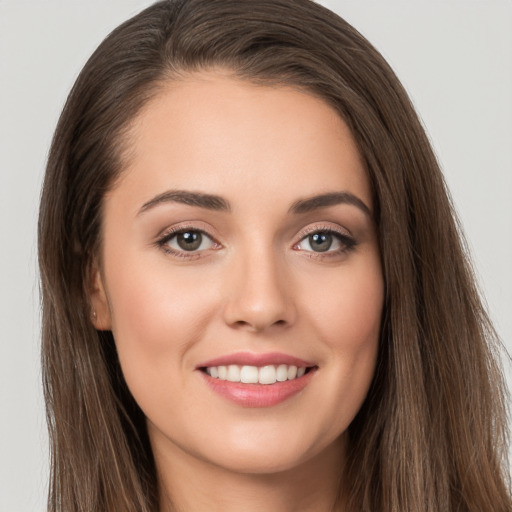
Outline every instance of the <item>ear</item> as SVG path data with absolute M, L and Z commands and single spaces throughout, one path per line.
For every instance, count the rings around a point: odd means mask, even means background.
M 89 289 L 91 308 L 90 314 L 92 323 L 97 330 L 111 330 L 111 314 L 103 279 L 99 267 L 95 262 L 92 266 L 90 274 L 89 284 Z

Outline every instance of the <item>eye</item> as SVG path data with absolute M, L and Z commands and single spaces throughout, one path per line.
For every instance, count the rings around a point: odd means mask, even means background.
M 183 253 L 194 253 L 215 248 L 219 245 L 214 240 L 203 231 L 196 229 L 180 229 L 182 230 L 172 232 L 165 235 L 158 241 L 158 245 L 166 251 L 176 255 L 180 255 L 187 256 Z
M 299 243 L 295 247 L 295 249 L 316 253 L 341 253 L 349 250 L 356 246 L 356 241 L 349 236 L 330 229 L 318 230 L 310 233 L 301 239 Z
M 331 249 L 334 244 L 336 250 L 336 242 L 339 243 L 330 232 L 318 232 L 305 237 L 302 241 L 301 245 L 303 249 L 307 250 L 311 250 L 317 252 L 325 252 Z

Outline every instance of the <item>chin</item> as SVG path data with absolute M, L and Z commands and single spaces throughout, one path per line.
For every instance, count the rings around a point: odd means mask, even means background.
M 222 446 L 216 445 L 214 450 L 207 450 L 198 456 L 213 465 L 230 472 L 249 475 L 267 475 L 287 472 L 294 470 L 299 470 L 303 466 L 311 464 L 315 461 L 326 458 L 342 460 L 342 454 L 346 435 L 343 434 L 329 443 L 325 443 L 325 438 L 322 444 L 315 442 L 308 443 L 304 436 L 297 432 L 296 439 L 288 435 L 280 436 L 274 436 L 270 439 L 257 434 L 245 437 L 238 440 L 226 436 L 226 443 L 222 443 Z

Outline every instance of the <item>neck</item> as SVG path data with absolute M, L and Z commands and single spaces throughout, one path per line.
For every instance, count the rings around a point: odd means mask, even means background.
M 168 445 L 168 450 L 154 450 L 160 489 L 160 512 L 189 512 L 206 509 L 210 512 L 259 512 L 263 510 L 271 512 L 340 512 L 344 509 L 338 501 L 338 497 L 345 443 L 345 438 L 340 438 L 337 442 L 329 446 L 322 452 L 290 469 L 269 473 L 244 473 L 230 470 L 192 456 L 174 445 Z

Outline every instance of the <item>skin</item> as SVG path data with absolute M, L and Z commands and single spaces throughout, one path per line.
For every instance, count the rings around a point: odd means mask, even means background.
M 105 198 L 101 267 L 96 265 L 91 291 L 97 329 L 112 329 L 126 382 L 145 415 L 159 475 L 163 511 L 170 494 L 178 510 L 239 511 L 333 511 L 346 445 L 346 430 L 365 399 L 375 368 L 383 299 L 383 281 L 368 178 L 349 129 L 332 108 L 318 98 L 290 88 L 258 86 L 232 78 L 220 70 L 199 73 L 166 85 L 135 119 L 130 131 L 130 150 L 121 179 Z M 255 353 L 281 352 L 315 363 L 316 371 L 302 392 L 272 407 L 242 407 L 211 391 L 197 367 L 200 362 L 240 351 Z M 169 200 L 149 204 L 155 197 L 175 189 L 217 195 L 230 204 L 230 209 L 219 211 Z M 345 202 L 291 214 L 292 204 L 311 196 L 339 192 L 350 193 L 369 209 Z M 184 228 L 208 233 L 198 251 L 180 251 L 176 238 L 158 243 L 169 230 Z M 330 249 L 319 253 L 309 242 L 309 233 L 334 229 L 344 237 L 340 242 L 335 235 Z M 356 243 L 352 248 L 344 243 L 347 236 Z

